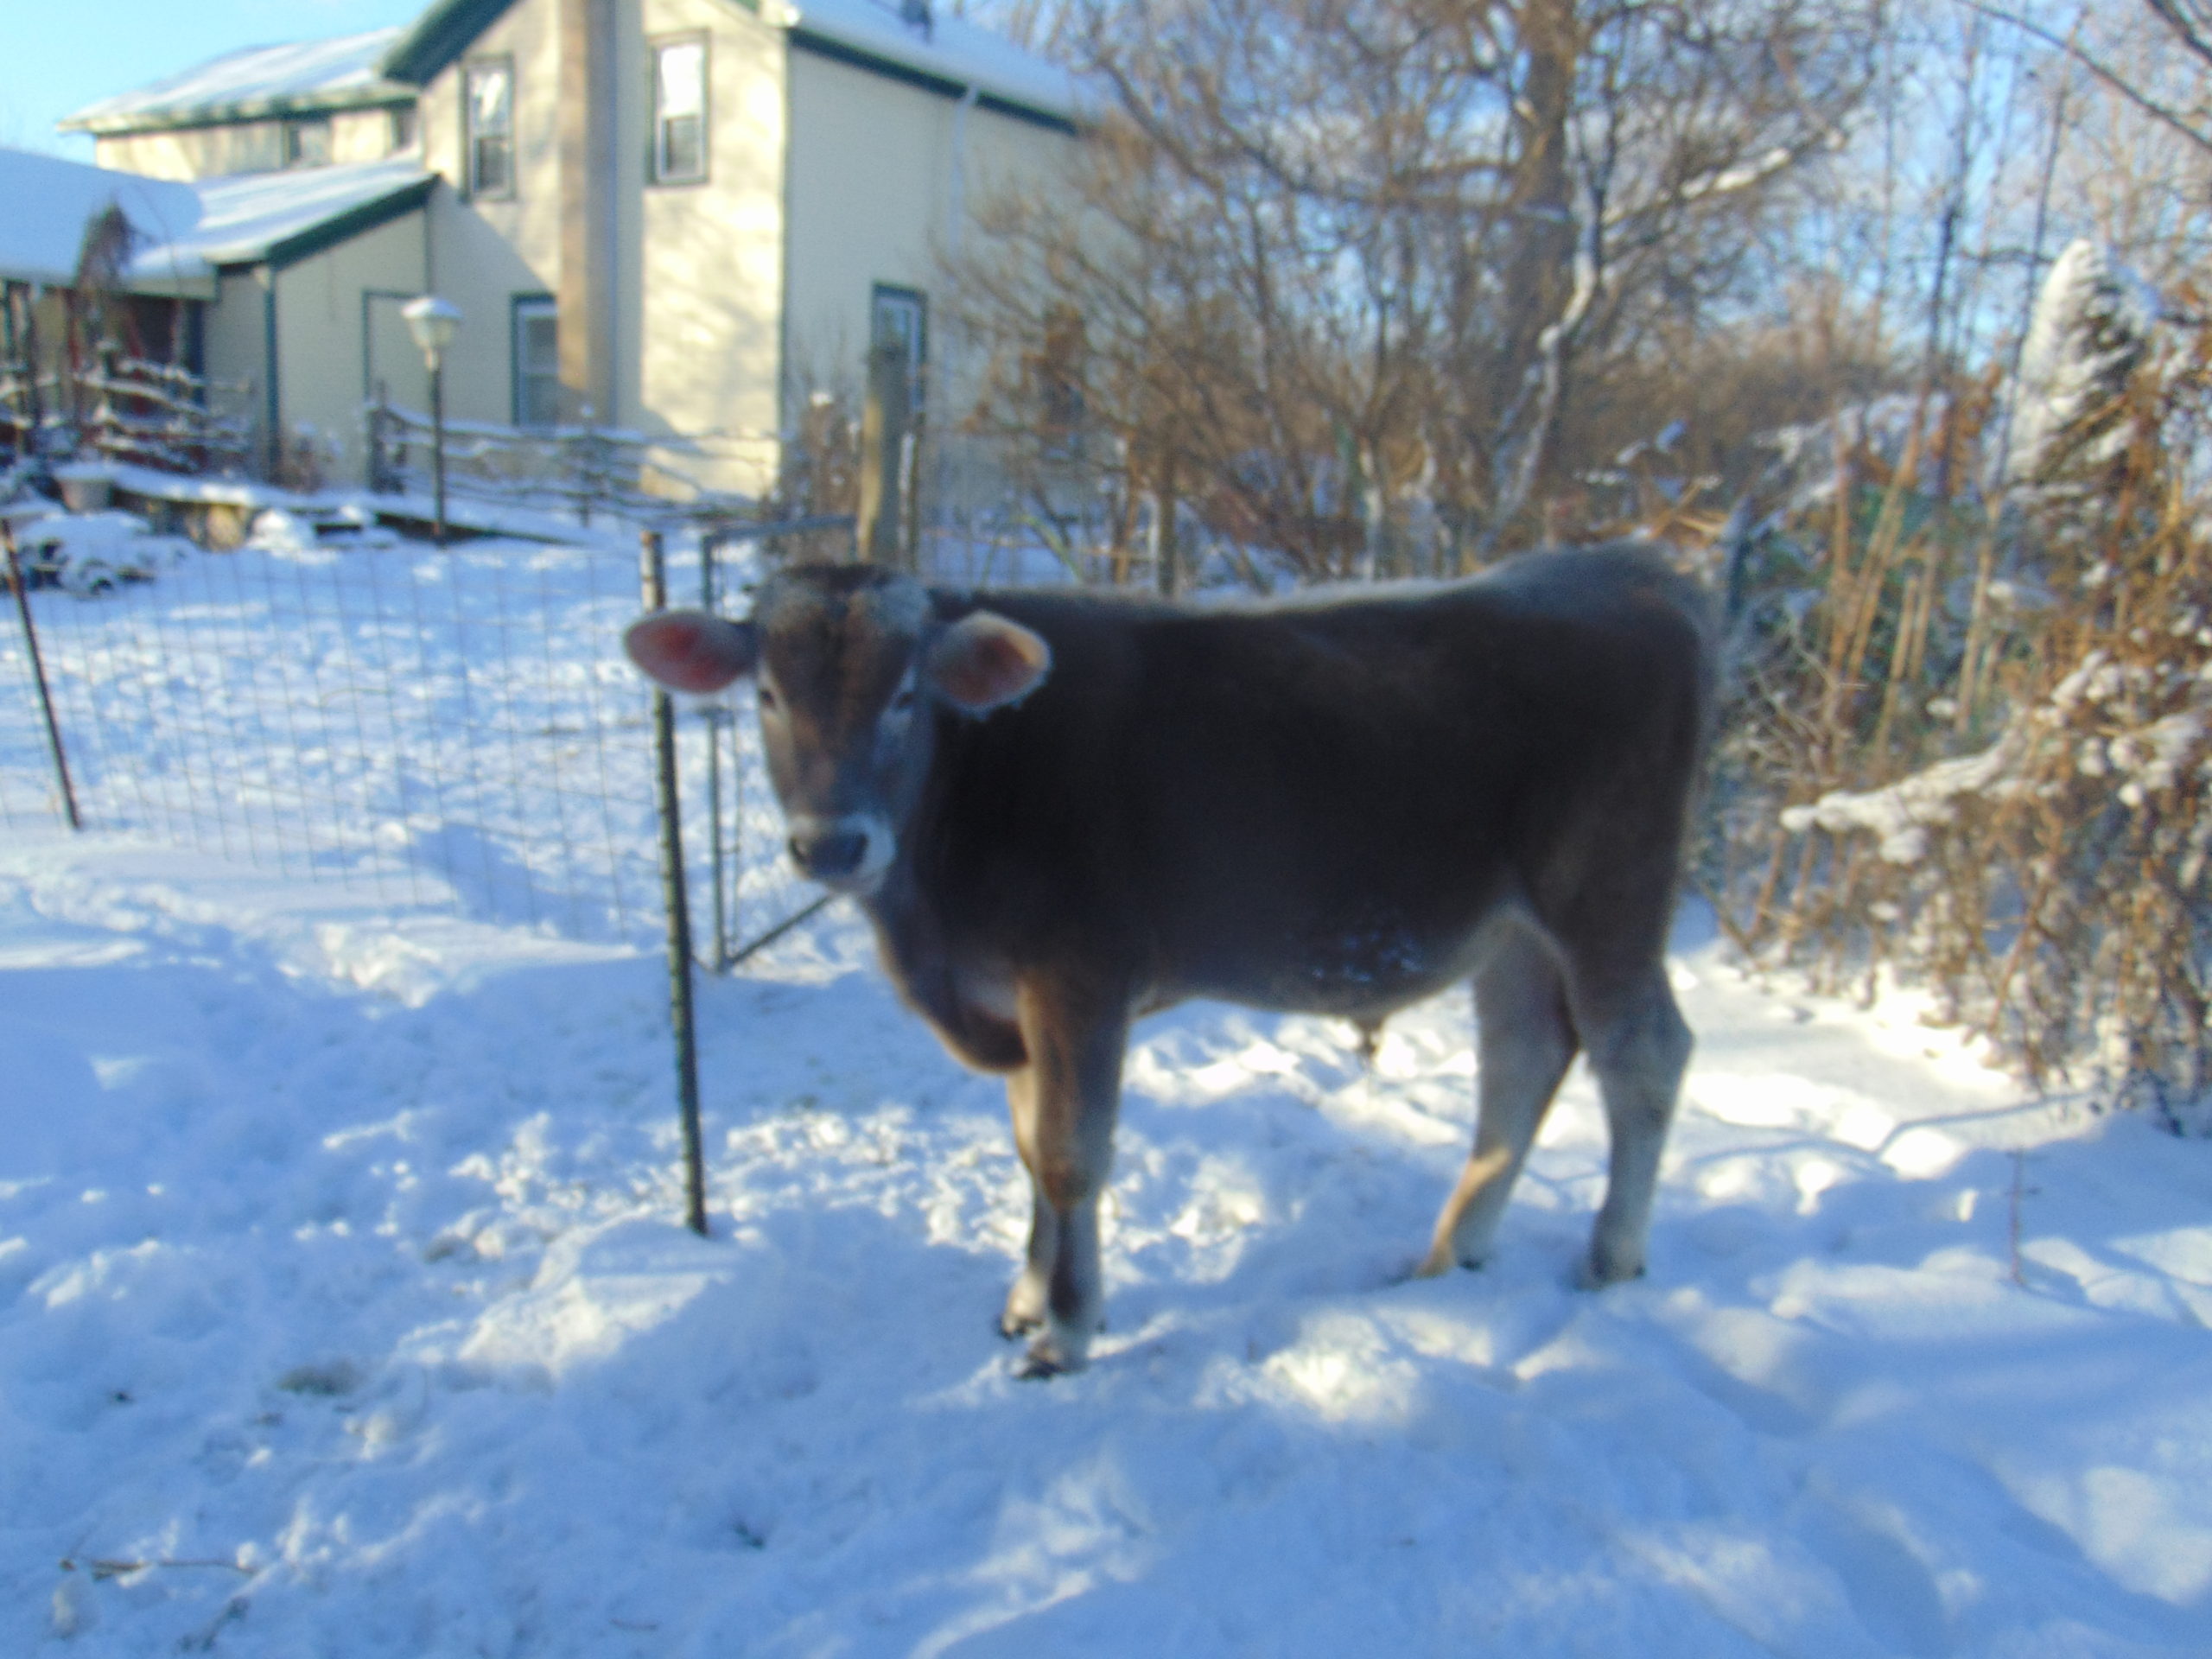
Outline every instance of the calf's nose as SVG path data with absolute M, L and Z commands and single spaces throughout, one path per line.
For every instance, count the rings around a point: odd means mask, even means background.
M 831 880 L 852 874 L 860 868 L 867 850 L 868 838 L 865 831 L 847 830 L 823 833 L 791 836 L 787 843 L 791 856 L 804 874 L 817 879 Z

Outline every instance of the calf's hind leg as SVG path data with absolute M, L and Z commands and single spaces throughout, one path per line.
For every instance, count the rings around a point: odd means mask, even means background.
M 1478 1120 L 1473 1150 L 1436 1223 L 1430 1251 L 1415 1271 L 1423 1277 L 1444 1274 L 1455 1266 L 1477 1267 L 1485 1259 L 1506 1204 L 1552 1099 L 1578 1047 L 1561 976 L 1548 946 L 1526 929 L 1516 928 L 1496 949 L 1472 980 L 1478 1030 Z
M 1097 1210 L 1110 1168 L 1128 1015 L 1122 1000 L 1041 982 L 1026 982 L 1017 993 L 1018 1015 L 1029 1064 L 1008 1077 L 1008 1097 L 1016 1144 L 1033 1181 L 1033 1224 L 1027 1261 L 1007 1300 L 1000 1326 L 1007 1336 L 1031 1335 L 1020 1374 L 1036 1378 L 1083 1369 L 1103 1309 Z
M 1649 1228 L 1661 1159 L 1694 1042 L 1675 1000 L 1662 962 L 1656 962 L 1615 983 L 1572 983 L 1572 1007 L 1600 1087 L 1611 1143 L 1607 1191 L 1596 1220 L 1582 1281 L 1593 1288 L 1637 1277 L 1644 1268 Z

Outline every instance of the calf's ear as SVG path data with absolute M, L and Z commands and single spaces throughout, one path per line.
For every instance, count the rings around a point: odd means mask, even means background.
M 976 611 L 945 630 L 928 652 L 925 675 L 937 694 L 965 713 L 980 715 L 1020 701 L 1045 680 L 1052 666 L 1052 650 L 1045 639 L 1007 618 L 988 611 Z
M 752 621 L 733 622 L 697 611 L 678 610 L 652 613 L 632 624 L 625 634 L 624 645 L 632 661 L 655 683 L 672 690 L 698 695 L 716 693 L 754 670 L 758 654 L 757 632 Z

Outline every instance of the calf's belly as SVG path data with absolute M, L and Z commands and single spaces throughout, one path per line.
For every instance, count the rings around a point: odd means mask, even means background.
M 1402 924 L 1375 923 L 1324 930 L 1293 930 L 1272 941 L 1256 940 L 1242 949 L 1206 953 L 1192 963 L 1177 988 L 1181 995 L 1202 996 L 1274 1011 L 1310 1013 L 1352 1019 L 1378 1018 L 1442 992 L 1474 971 L 1490 930 L 1484 918 L 1452 926 L 1418 928 Z

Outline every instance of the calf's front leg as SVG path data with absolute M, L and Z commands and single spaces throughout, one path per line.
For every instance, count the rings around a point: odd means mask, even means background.
M 1000 1326 L 1008 1337 L 1027 1334 L 1031 1339 L 1019 1374 L 1039 1378 L 1082 1369 L 1103 1315 L 1097 1209 L 1109 1175 L 1128 1021 L 1126 997 L 1041 976 L 1022 981 L 1017 990 L 1018 1019 L 1029 1063 L 1008 1077 L 1008 1099 L 1016 1144 L 1033 1183 L 1033 1224 L 1026 1262 L 1007 1300 Z

